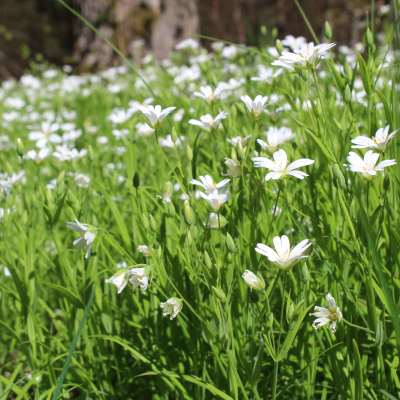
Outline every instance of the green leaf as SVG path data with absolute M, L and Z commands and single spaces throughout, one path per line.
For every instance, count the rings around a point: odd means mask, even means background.
M 354 390 L 354 400 L 362 400 L 363 398 L 363 378 L 361 360 L 356 341 L 353 339 L 354 359 L 355 364 L 354 367 L 354 383 L 355 381 Z
M 255 361 L 253 370 L 249 381 L 251 385 L 255 385 L 258 381 L 262 367 L 264 350 L 264 341 L 262 337 L 261 336 L 260 344 Z
M 372 91 L 371 82 L 368 70 L 368 68 L 363 58 L 360 54 L 360 53 L 355 50 L 356 53 L 358 58 L 360 70 L 360 73 L 364 88 L 367 94 L 367 96 L 369 99 L 372 95 Z
M 60 295 L 64 297 L 71 303 L 76 307 L 82 309 L 84 308 L 84 305 L 81 299 L 75 294 L 70 290 L 62 286 L 61 286 L 46 282 L 40 282 L 43 284 L 57 291 Z
M 377 90 L 374 92 L 378 95 L 384 106 L 386 119 L 388 124 L 393 128 L 392 125 L 392 115 L 389 104 L 387 100 L 385 95 L 379 90 Z

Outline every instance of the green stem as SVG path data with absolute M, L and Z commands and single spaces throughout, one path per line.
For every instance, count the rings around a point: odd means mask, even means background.
M 342 321 L 348 325 L 354 328 L 358 329 L 363 330 L 371 334 L 371 335 L 375 335 L 375 332 L 372 331 L 366 328 L 358 326 L 359 325 L 355 325 L 351 323 L 345 319 L 343 317 Z
M 274 223 L 276 212 L 276 210 L 277 206 L 281 191 L 282 184 L 282 180 L 278 186 L 278 192 L 276 200 L 273 211 L 273 215 L 271 223 L 267 237 L 266 243 L 268 243 L 268 240 Z

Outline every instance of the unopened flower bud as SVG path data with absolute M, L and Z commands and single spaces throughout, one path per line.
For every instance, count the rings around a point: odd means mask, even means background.
M 350 88 L 348 84 L 347 83 L 344 91 L 344 100 L 347 104 L 348 103 L 351 101 L 351 92 Z
M 283 50 L 283 46 L 281 41 L 278 38 L 276 41 L 276 50 L 277 50 L 279 54 L 281 54 Z
M 190 246 L 193 244 L 193 240 L 190 230 L 188 230 L 186 237 L 187 245 Z
M 260 274 L 257 276 L 252 272 L 248 270 L 247 270 L 243 273 L 242 277 L 247 285 L 253 289 L 260 291 L 265 289 L 265 283 L 263 279 Z
M 177 138 L 177 134 L 175 129 L 173 126 L 171 134 L 171 139 L 173 143 L 176 143 L 178 136 Z
M 142 217 L 142 224 L 145 230 L 148 230 L 149 228 L 149 223 L 147 218 L 145 214 L 143 212 Z
M 369 47 L 373 47 L 374 43 L 373 42 L 373 37 L 371 32 L 369 28 L 367 28 L 366 34 L 365 39 L 366 37 L 366 42 Z
M 21 139 L 19 138 L 18 137 L 17 144 L 17 152 L 20 157 L 23 157 L 21 156 L 25 155 L 25 148 L 23 143 Z
M 212 268 L 212 262 L 207 252 L 208 251 L 204 251 L 204 262 L 206 266 L 209 270 Z
M 175 215 L 175 208 L 172 202 L 168 203 L 168 213 L 169 217 L 173 218 Z
M 325 23 L 325 36 L 328 40 L 331 39 L 332 35 L 332 31 L 330 26 L 327 20 Z
M 334 178 L 334 183 L 335 187 L 339 187 L 344 190 L 346 189 L 345 178 L 342 171 L 337 163 L 335 163 L 332 168 L 332 170 Z
M 186 200 L 184 203 L 183 211 L 184 219 L 187 225 L 189 226 L 193 225 L 194 220 L 193 217 L 190 206 L 189 202 Z
M 349 78 L 351 77 L 352 73 L 352 71 L 349 63 L 346 58 L 343 66 L 343 67 L 345 75 Z
M 309 271 L 307 266 L 305 262 L 302 268 L 301 276 L 301 280 L 305 283 L 307 283 L 309 280 Z
M 264 36 L 268 35 L 267 34 L 267 29 L 265 25 L 262 25 L 260 29 L 261 34 Z
M 386 192 L 389 188 L 390 186 L 390 178 L 388 174 L 385 174 L 385 175 L 383 183 L 383 188 Z
M 306 70 L 301 70 L 301 78 L 304 79 L 302 80 L 306 82 L 309 78 L 309 76 L 310 76 L 308 71 Z
M 245 157 L 245 150 L 242 145 L 242 141 L 240 140 L 238 140 L 236 146 L 237 159 L 240 161 L 244 161 Z
M 317 99 L 316 109 L 318 117 L 322 117 L 323 113 L 322 107 L 320 99 Z
M 333 122 L 335 126 L 338 130 L 342 130 L 343 128 L 341 124 L 337 121 L 335 117 L 333 117 Z
M 186 154 L 189 161 L 192 161 L 193 157 L 193 152 L 190 146 L 188 145 L 187 144 L 186 150 Z
M 226 296 L 224 292 L 220 289 L 213 286 L 212 285 L 212 290 L 214 295 L 222 302 L 225 302 L 226 300 Z
M 196 240 L 198 236 L 198 231 L 196 226 L 195 225 L 191 227 L 191 231 L 193 239 Z
M 272 30 L 271 34 L 272 38 L 276 38 L 278 34 L 278 31 L 276 27 L 275 26 Z
M 226 241 L 226 246 L 229 252 L 234 253 L 235 249 L 235 245 L 233 240 L 230 234 L 228 233 L 227 232 Z
M 92 162 L 94 161 L 94 155 L 93 150 L 91 145 L 89 145 L 88 149 L 88 153 L 87 153 L 89 161 Z
M 156 222 L 154 218 L 150 213 L 149 215 L 150 229 L 154 232 L 156 232 L 157 228 L 157 226 Z
M 140 183 L 140 178 L 138 172 L 136 171 L 134 175 L 133 181 L 133 185 L 135 188 L 136 190 L 139 187 Z

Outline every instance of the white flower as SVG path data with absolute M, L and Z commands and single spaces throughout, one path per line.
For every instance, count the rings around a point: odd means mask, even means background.
M 162 195 L 162 196 L 157 195 L 158 198 L 161 198 L 164 204 L 166 203 L 170 203 L 173 192 L 173 187 L 171 183 L 169 182 L 165 182 L 163 186 Z
M 350 152 L 348 157 L 345 159 L 351 164 L 344 164 L 344 165 L 348 171 L 357 172 L 365 180 L 370 181 L 378 177 L 385 167 L 391 166 L 396 164 L 396 160 L 385 160 L 375 166 L 376 163 L 379 157 L 379 153 L 375 153 L 371 150 L 364 155 L 364 160 L 354 152 Z
M 253 81 L 259 81 L 266 82 L 270 84 L 272 84 L 273 80 L 280 76 L 283 72 L 282 68 L 277 69 L 275 73 L 273 69 L 274 68 L 266 68 L 262 65 L 261 65 L 257 68 L 259 68 L 259 76 L 257 77 L 251 77 L 252 82 Z
M 77 245 L 77 249 L 80 250 L 86 245 L 87 249 L 85 256 L 86 260 L 90 255 L 91 249 L 91 245 L 95 239 L 97 232 L 97 228 L 93 227 L 92 225 L 80 223 L 77 219 L 75 219 L 76 223 L 71 222 L 67 222 L 67 228 L 83 234 L 73 242 L 73 245 Z
M 82 149 L 82 150 L 78 152 L 78 150 L 74 148 L 75 149 L 70 149 L 65 145 L 61 146 L 56 146 L 56 152 L 53 152 L 53 156 L 57 158 L 60 161 L 75 161 L 83 157 L 87 154 L 87 150 L 86 149 Z
M 247 144 L 252 135 L 248 135 L 242 139 L 242 137 L 240 136 L 234 137 L 231 139 L 227 138 L 227 141 L 234 146 L 236 146 L 238 141 L 240 141 L 241 142 L 243 147 L 245 147 Z
M 284 179 L 286 175 L 291 175 L 299 179 L 304 179 L 304 177 L 309 175 L 301 171 L 298 171 L 295 169 L 305 166 L 309 165 L 314 163 L 316 161 L 309 159 L 300 159 L 295 161 L 290 164 L 289 163 L 286 152 L 282 149 L 281 149 L 273 154 L 274 161 L 267 158 L 261 157 L 257 157 L 253 159 L 255 167 L 261 167 L 268 168 L 272 171 L 266 175 L 265 180 L 267 181 L 272 178 L 274 180 L 280 179 Z
M 254 99 L 254 101 L 247 95 L 245 96 L 241 96 L 241 100 L 245 103 L 248 113 L 249 111 L 250 117 L 254 120 L 258 120 L 262 115 L 262 114 L 267 106 L 268 97 L 259 95 Z
M 271 65 L 283 67 L 285 69 L 291 72 L 295 72 L 297 70 L 309 70 L 315 68 L 319 63 L 325 53 L 336 44 L 334 43 L 326 44 L 326 43 L 315 46 L 313 42 L 302 45 L 301 48 L 295 49 L 294 53 L 288 52 L 282 52 L 282 56 L 278 60 L 273 62 Z
M 151 273 L 151 267 L 147 266 L 143 268 L 134 268 L 128 271 L 126 275 L 129 281 L 132 285 L 132 290 L 135 290 L 136 287 L 140 287 L 140 289 L 144 294 L 148 286 L 149 277 Z
M 109 279 L 105 279 L 105 282 L 108 283 L 114 284 L 117 288 L 118 290 L 118 294 L 122 292 L 126 285 L 128 280 L 126 278 L 127 271 L 125 270 L 120 270 L 110 278 Z
M 129 111 L 132 113 L 137 113 L 135 112 L 139 111 L 139 106 L 146 106 L 150 104 L 154 101 L 154 98 L 150 97 L 141 102 L 134 100 L 129 101 L 128 105 L 130 106 Z
M 223 204 L 233 196 L 229 195 L 228 194 L 228 188 L 224 188 L 222 192 L 221 191 L 220 193 L 218 189 L 214 189 L 212 193 L 208 195 L 203 193 L 201 193 L 201 197 L 206 200 L 216 213 L 217 212 Z
M 165 121 L 165 117 L 177 108 L 175 107 L 170 107 L 163 110 L 160 105 L 153 106 L 149 105 L 147 106 L 138 106 L 139 110 L 144 114 L 145 119 L 149 126 L 156 130 L 157 130 L 162 126 Z
M 224 227 L 228 222 L 225 217 L 215 213 L 211 212 L 208 217 L 208 221 L 203 223 L 204 226 L 209 229 L 218 229 Z
M 53 143 L 61 143 L 62 139 L 60 135 L 53 133 L 59 130 L 59 123 L 54 123 L 53 124 L 51 120 L 42 122 L 40 131 L 36 131 L 30 132 L 28 136 L 30 140 L 35 141 L 38 148 L 43 148 L 47 146 L 48 142 Z
M 199 43 L 195 40 L 191 38 L 188 38 L 175 45 L 175 49 L 177 50 L 190 49 L 196 49 L 199 47 Z
M 46 189 L 50 189 L 53 190 L 57 188 L 57 179 L 53 179 L 51 180 L 50 180 L 49 184 L 45 185 Z
M 115 125 L 118 124 L 122 124 L 129 120 L 132 117 L 133 113 L 130 109 L 126 110 L 122 110 L 116 109 L 112 111 L 112 113 L 106 118 L 109 120 Z
M 225 86 L 223 84 L 219 84 L 215 90 L 213 91 L 211 87 L 212 86 L 204 86 L 200 87 L 201 94 L 200 92 L 194 92 L 194 96 L 203 98 L 209 102 L 210 102 L 218 98 L 223 91 L 225 90 Z
M 222 181 L 218 183 L 214 183 L 212 177 L 208 175 L 204 176 L 199 176 L 200 180 L 201 181 L 194 180 L 190 181 L 191 184 L 200 186 L 204 188 L 207 195 L 212 194 L 212 192 L 216 189 L 218 190 L 224 188 L 230 181 L 230 179 L 225 179 Z
M 177 139 L 175 143 L 172 140 L 172 136 L 169 134 L 168 134 L 165 139 L 161 137 L 160 136 L 158 140 L 160 144 L 160 146 L 165 147 L 173 148 L 175 146 L 182 146 L 182 141 L 186 140 L 185 139 L 184 135 Z
M 200 117 L 200 121 L 196 120 L 193 119 L 189 120 L 189 124 L 195 125 L 206 131 L 210 132 L 212 128 L 217 128 L 221 121 L 223 119 L 227 118 L 227 113 L 225 112 L 220 112 L 213 120 L 213 118 L 210 114 L 206 114 L 206 115 Z
M 281 42 L 282 42 L 283 46 L 289 47 L 293 50 L 300 48 L 307 43 L 306 38 L 301 36 L 297 38 L 291 35 L 287 35 Z
M 265 283 L 263 279 L 260 274 L 257 277 L 252 271 L 248 270 L 247 270 L 243 273 L 242 277 L 247 285 L 251 287 L 253 289 L 257 291 L 260 291 L 265 289 Z
M 384 128 L 381 128 L 376 131 L 375 137 L 370 138 L 363 136 L 359 136 L 350 141 L 356 145 L 351 148 L 374 148 L 378 152 L 384 152 L 389 146 L 393 137 L 400 130 L 398 129 L 389 134 L 390 125 L 388 125 Z
M 35 150 L 32 150 L 28 151 L 26 155 L 25 154 L 24 159 L 30 160 L 34 160 L 36 164 L 40 164 L 43 160 L 45 158 L 49 155 L 50 150 L 47 148 L 41 148 L 38 154 Z
M 137 249 L 140 253 L 141 253 L 147 258 L 151 258 L 152 256 L 150 251 L 148 247 L 149 246 L 143 245 L 139 245 Z
M 170 314 L 170 320 L 171 320 L 176 317 L 181 310 L 183 305 L 182 300 L 177 298 L 170 298 L 172 299 L 168 299 L 165 303 L 160 303 L 160 306 L 163 310 L 163 315 L 165 316 L 169 314 Z
M 313 322 L 313 328 L 317 329 L 329 323 L 332 323 L 329 327 L 333 334 L 336 332 L 336 327 L 337 323 L 340 323 L 343 318 L 340 308 L 336 306 L 335 300 L 329 292 L 326 297 L 326 300 L 328 308 L 321 307 L 315 306 L 315 310 L 318 311 L 314 313 L 310 313 L 310 316 L 314 316 L 318 318 Z
M 240 177 L 242 174 L 241 167 L 240 169 L 240 164 L 231 159 L 226 158 L 225 164 L 228 166 L 228 170 L 227 173 L 221 173 L 221 175 L 225 176 Z
M 119 130 L 117 129 L 113 129 L 112 132 L 116 140 L 125 140 L 127 137 L 129 133 L 129 130 L 127 129 L 123 129 Z
M 136 124 L 137 134 L 139 137 L 144 136 L 148 136 L 154 133 L 154 129 L 153 129 L 146 123 L 140 123 L 140 122 Z
M 298 262 L 302 259 L 308 257 L 308 255 L 304 255 L 304 252 L 312 245 L 308 239 L 301 241 L 298 245 L 291 249 L 290 244 L 289 238 L 284 234 L 281 238 L 278 236 L 274 237 L 273 241 L 276 251 L 265 245 L 260 243 L 257 244 L 257 248 L 255 250 L 259 253 L 265 256 L 272 262 L 280 268 L 284 270 L 289 270 Z
M 84 188 L 88 188 L 90 183 L 90 178 L 87 176 L 83 174 L 79 174 L 75 176 L 75 182 L 78 187 Z

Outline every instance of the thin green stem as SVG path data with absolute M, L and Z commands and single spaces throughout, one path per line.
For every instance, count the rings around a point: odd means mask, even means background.
M 266 241 L 268 243 L 269 238 L 272 228 L 274 224 L 275 219 L 276 211 L 277 206 L 281 191 L 282 183 L 282 181 L 281 181 L 278 186 L 278 192 L 274 207 L 273 211 L 273 215 L 270 227 L 268 233 Z
M 343 317 L 342 321 L 348 325 L 354 328 L 362 330 L 367 332 L 371 334 L 371 335 L 375 335 L 375 332 L 372 331 L 367 328 L 362 327 L 357 325 L 355 325 L 351 323 L 345 319 Z

